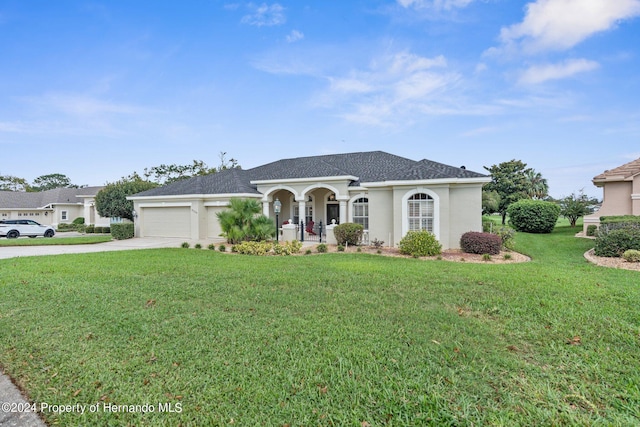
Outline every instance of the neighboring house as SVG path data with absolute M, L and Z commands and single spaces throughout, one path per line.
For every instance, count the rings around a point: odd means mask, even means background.
M 210 175 L 195 177 L 146 191 L 129 197 L 134 203 L 136 236 L 177 237 L 191 239 L 211 239 L 220 237 L 221 230 L 216 213 L 226 209 L 230 198 L 252 198 L 262 202 L 264 215 L 275 218 L 273 202 L 277 199 L 283 204 L 279 219 L 280 223 L 287 221 L 322 224 L 353 222 L 363 224 L 369 237 L 395 246 L 408 231 L 424 229 L 434 233 L 444 248 L 457 248 L 462 234 L 469 231 L 481 231 L 482 186 L 491 180 L 486 175 L 428 160 L 416 161 L 379 151 L 366 152 L 285 159 L 247 170 L 230 169 Z
M 75 218 L 85 217 L 85 223 L 100 226 L 109 226 L 110 220 L 102 217 L 95 211 L 95 196 L 103 187 L 69 188 L 60 188 L 39 192 L 22 192 L 0 191 L 0 219 L 18 219 L 27 217 L 40 223 L 57 227 L 61 223 L 72 223 Z
M 603 202 L 601 208 L 593 214 L 584 217 L 584 231 L 586 232 L 588 225 L 594 224 L 599 226 L 600 222 L 599 218 L 603 216 L 634 215 L 640 215 L 640 158 L 616 168 L 605 172 L 593 178 L 594 185 L 603 188 Z

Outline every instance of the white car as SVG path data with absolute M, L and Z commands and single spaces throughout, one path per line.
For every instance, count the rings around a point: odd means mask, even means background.
M 47 225 L 42 225 L 35 221 L 31 220 L 2 220 L 0 223 L 0 237 L 13 238 L 17 238 L 21 236 L 27 236 L 31 238 L 34 238 L 38 236 L 53 237 L 55 233 L 54 227 Z

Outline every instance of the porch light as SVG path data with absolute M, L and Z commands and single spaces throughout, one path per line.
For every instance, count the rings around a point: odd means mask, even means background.
M 281 210 L 282 205 L 278 198 L 277 197 L 274 203 L 274 211 L 276 215 L 276 241 L 278 244 L 279 240 L 279 214 Z
M 135 208 L 132 212 L 132 216 L 133 218 L 137 218 L 138 214 L 135 210 Z

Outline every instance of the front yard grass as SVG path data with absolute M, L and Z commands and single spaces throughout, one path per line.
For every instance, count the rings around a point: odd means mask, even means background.
M 640 421 L 640 314 L 640 273 L 596 267 L 585 262 L 583 254 L 594 242 L 572 237 L 576 230 L 561 226 L 552 235 L 516 235 L 517 249 L 532 257 L 532 262 L 507 265 L 470 264 L 385 257 L 366 254 L 329 254 L 311 257 L 251 257 L 176 248 L 0 260 L 0 363 L 36 404 L 100 404 L 98 413 L 44 413 L 47 422 L 57 425 L 243 425 L 320 425 L 353 426 L 374 425 L 637 425 Z M 154 404 L 155 412 L 108 412 L 102 404 L 139 405 Z M 159 412 L 159 403 L 181 404 L 181 412 Z

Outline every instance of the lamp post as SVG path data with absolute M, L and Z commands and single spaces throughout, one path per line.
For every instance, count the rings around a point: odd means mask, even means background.
M 278 198 L 277 197 L 274 203 L 274 211 L 276 215 L 276 241 L 278 244 L 279 240 L 279 214 L 281 210 L 282 205 Z

